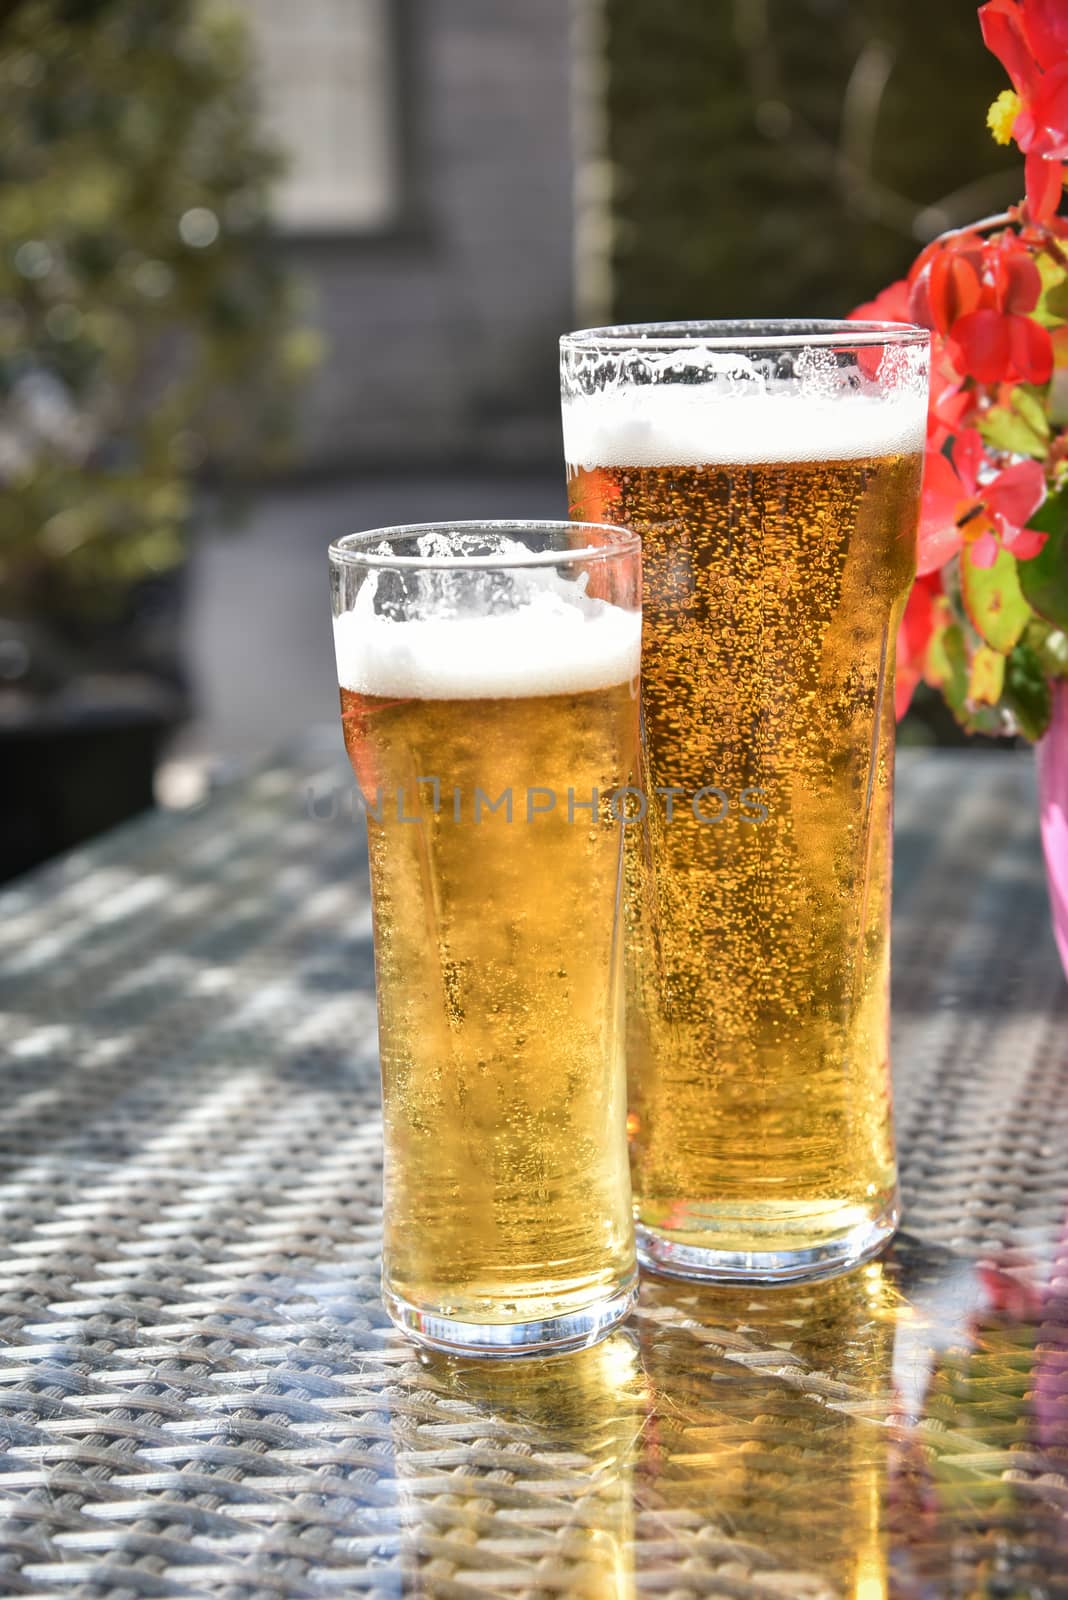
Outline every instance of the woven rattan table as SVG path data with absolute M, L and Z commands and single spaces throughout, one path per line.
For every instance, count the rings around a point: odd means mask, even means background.
M 898 784 L 895 1053 L 906 1227 L 888 1258 L 832 1283 L 756 1293 L 647 1281 L 632 1324 L 592 1351 L 535 1362 L 480 1364 L 421 1357 L 389 1328 L 377 1298 L 379 1167 L 371 945 L 363 850 L 333 738 L 230 788 L 183 818 L 150 817 L 24 882 L 0 899 L 6 1067 L 0 1116 L 0 1596 L 602 1596 L 816 1597 L 1041 1600 L 1068 1595 L 1068 1000 L 1047 927 L 1029 760 L 1015 756 L 906 755 Z

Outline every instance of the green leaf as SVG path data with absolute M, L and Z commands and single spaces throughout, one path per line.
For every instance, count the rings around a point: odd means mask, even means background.
M 1033 386 L 1019 384 L 1014 388 L 1009 404 L 991 408 L 979 422 L 979 430 L 984 441 L 995 448 L 1040 459 L 1046 457 L 1050 432 L 1050 425 L 1043 397 Z
M 975 658 L 969 668 L 968 649 L 963 626 L 954 621 L 949 621 L 936 628 L 929 643 L 924 668 L 924 677 L 928 684 L 939 689 L 958 722 L 966 732 L 996 735 L 1001 731 L 1001 713 L 997 706 L 980 703 L 974 698 L 976 689 Z M 1003 670 L 1004 656 L 981 647 L 976 654 L 991 657 Z M 1001 681 L 998 675 L 997 688 L 1000 693 Z M 981 679 L 984 669 L 980 665 L 979 672 Z
M 986 644 L 1005 655 L 1016 644 L 1030 619 L 1030 608 L 1020 586 L 1017 561 L 1008 551 L 1000 550 L 993 565 L 988 568 L 976 566 L 966 548 L 961 559 L 962 594 L 968 616 Z
M 970 700 L 979 704 L 989 706 L 996 705 L 1001 695 L 1004 679 L 1005 657 L 999 652 L 986 646 L 979 646 L 972 658 L 968 690 Z
M 968 673 L 967 656 L 963 631 L 959 624 L 953 622 L 936 629 L 930 639 L 925 660 L 924 675 L 927 682 L 941 691 L 947 703 L 959 719 L 965 716 L 968 691 Z
M 1028 527 L 1048 533 L 1047 541 L 1037 556 L 1017 564 L 1019 584 L 1022 593 L 1035 612 L 1059 629 L 1068 631 L 1068 482 L 1059 491 L 1049 496 L 1030 521 Z
M 1011 398 L 1011 405 L 1016 412 L 1033 430 L 1040 437 L 1048 439 L 1050 434 L 1050 427 L 1046 412 L 1044 397 L 1041 391 L 1034 386 L 1022 383 L 1015 386 Z
M 1049 676 L 1068 678 L 1068 632 L 1056 629 L 1049 629 L 1042 641 L 1041 654 L 1044 668 Z
M 1047 729 L 1051 713 L 1051 692 L 1039 656 L 1027 644 L 1017 644 L 1006 660 L 1003 701 L 1013 713 L 1021 732 L 1032 741 L 1040 739 Z
M 1043 321 L 1054 321 L 1058 322 L 1068 320 L 1068 278 L 1062 276 L 1060 280 L 1045 291 L 1040 300 L 1038 309 Z
M 1047 679 L 1068 678 L 1068 633 L 1054 627 L 1043 618 L 1035 616 L 1025 631 L 1021 642 L 1032 649 L 1039 658 Z
M 1049 327 L 1068 319 L 1068 277 L 1063 266 L 1047 253 L 1042 253 L 1035 260 L 1041 278 L 1042 286 L 1037 305 L 1030 314 L 1035 320 Z
M 968 734 L 980 734 L 990 737 L 1004 736 L 1005 730 L 1003 716 L 998 706 L 977 705 L 967 710 L 965 714 L 957 719 Z
M 1048 391 L 1047 411 L 1052 425 L 1061 428 L 1068 420 L 1068 368 L 1062 365 L 1055 365 Z

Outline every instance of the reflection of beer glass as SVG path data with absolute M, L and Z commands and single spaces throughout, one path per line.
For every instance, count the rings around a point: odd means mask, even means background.
M 725 1288 L 650 1281 L 643 1288 L 637 1324 L 656 1426 L 647 1430 L 636 1474 L 636 1501 L 649 1522 L 659 1516 L 674 1545 L 658 1552 L 658 1566 L 686 1562 L 687 1589 L 695 1593 L 784 1595 L 857 1600 L 887 1600 L 890 1533 L 888 1514 L 892 1441 L 886 1422 L 895 1410 L 892 1376 L 897 1296 L 881 1262 L 823 1283 Z M 638 1590 L 646 1578 L 639 1548 Z M 751 1587 L 731 1586 L 743 1571 Z
M 633 1336 L 619 1329 L 594 1348 L 518 1362 L 490 1362 L 433 1354 L 424 1356 L 411 1402 L 396 1418 L 401 1553 L 407 1592 L 430 1595 L 486 1592 L 493 1595 L 582 1597 L 586 1600 L 632 1600 L 633 1470 L 645 1420 L 645 1389 Z M 412 1416 L 433 1418 L 432 1426 L 412 1428 Z
M 906 327 L 852 323 L 741 323 L 620 328 L 573 334 L 562 341 L 564 432 L 572 514 L 610 518 L 643 536 L 643 705 L 649 802 L 643 840 L 628 840 L 628 1024 L 633 1172 L 640 1254 L 649 1264 L 686 1276 L 786 1278 L 833 1270 L 868 1256 L 893 1230 L 898 1216 L 888 1057 L 889 900 L 895 634 L 912 576 L 927 391 L 927 333 Z
M 640 618 L 639 540 L 622 530 L 559 524 L 486 523 L 393 529 L 348 537 L 331 548 L 334 624 L 345 741 L 367 811 L 384 1105 L 385 1179 L 384 1291 L 392 1319 L 428 1344 L 500 1353 L 590 1342 L 626 1313 L 633 1296 L 635 1262 L 626 1151 L 619 907 L 623 804 L 611 792 L 628 784 L 635 764 Z

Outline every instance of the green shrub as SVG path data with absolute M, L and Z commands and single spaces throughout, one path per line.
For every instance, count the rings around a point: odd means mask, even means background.
M 268 239 L 265 208 L 279 160 L 260 135 L 245 35 L 239 19 L 224 7 L 193 0 L 10 0 L 0 8 L 0 613 L 83 617 L 114 612 L 131 586 L 182 558 L 193 476 L 204 461 L 239 466 L 258 461 L 284 439 L 293 380 L 314 356 L 311 337 L 294 326 L 289 287 Z

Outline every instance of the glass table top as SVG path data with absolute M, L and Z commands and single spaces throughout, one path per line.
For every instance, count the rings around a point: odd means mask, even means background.
M 758 1600 L 1068 1600 L 1068 995 L 1048 931 L 1029 764 L 1010 757 L 905 759 L 898 791 L 894 1051 L 905 1226 L 887 1256 L 842 1278 L 793 1288 L 725 1290 L 647 1277 L 633 1318 L 598 1347 L 548 1360 L 485 1363 L 421 1354 L 388 1325 L 378 1295 L 380 1148 L 370 933 L 361 842 L 344 808 L 321 803 L 339 768 L 316 751 L 273 765 L 183 818 L 149 818 L 0 896 L 0 1562 L 0 1600 L 17 1595 L 277 1597 L 356 1596 L 718 1596 Z

